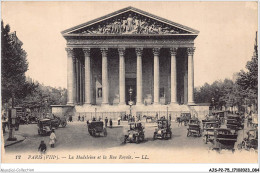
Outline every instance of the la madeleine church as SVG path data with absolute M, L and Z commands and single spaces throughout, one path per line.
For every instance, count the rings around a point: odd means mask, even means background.
M 128 114 L 130 108 L 132 113 L 147 114 L 163 111 L 189 111 L 194 103 L 194 51 L 195 53 L 194 40 L 198 35 L 199 31 L 151 14 L 133 7 L 128 7 L 96 19 L 65 30 L 61 32 L 67 43 L 66 52 L 67 50 L 67 88 L 68 92 L 67 107 L 72 107 L 74 114 L 81 113 L 87 114 L 106 112 L 114 116 L 124 112 Z

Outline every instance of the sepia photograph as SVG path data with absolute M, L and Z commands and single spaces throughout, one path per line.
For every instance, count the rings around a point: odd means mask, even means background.
M 258 163 L 258 1 L 218 1 L 214 2 L 198 1 L 175 1 L 163 2 L 147 1 L 133 2 L 113 1 L 109 2 L 65 1 L 54 2 L 2 1 L 1 6 L 1 143 L 1 163 L 173 163 Z M 258 167 L 250 171 L 259 172 Z

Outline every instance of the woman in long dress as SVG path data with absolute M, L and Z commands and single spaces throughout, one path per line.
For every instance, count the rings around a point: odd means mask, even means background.
M 52 133 L 50 135 L 50 140 L 49 144 L 51 145 L 51 148 L 54 148 L 55 140 L 56 142 L 56 137 L 54 129 L 52 129 Z

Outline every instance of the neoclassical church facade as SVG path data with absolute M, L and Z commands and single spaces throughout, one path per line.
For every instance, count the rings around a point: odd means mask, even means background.
M 114 111 L 119 110 L 129 110 L 129 103 L 133 109 L 137 108 L 146 110 L 150 107 L 176 109 L 181 109 L 188 105 L 194 105 L 194 50 L 195 52 L 194 41 L 199 33 L 199 31 L 148 13 L 132 7 L 128 7 L 107 15 L 68 29 L 61 32 L 67 43 L 66 47 L 67 55 L 67 83 L 68 97 L 67 105 L 75 107 L 76 112 L 86 112 L 96 110 L 110 109 Z

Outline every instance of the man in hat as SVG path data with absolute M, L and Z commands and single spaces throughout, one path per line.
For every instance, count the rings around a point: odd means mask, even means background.
M 51 148 L 54 148 L 55 140 L 56 142 L 56 137 L 54 129 L 52 129 L 52 133 L 50 135 L 50 143 L 49 143 L 51 146 Z
M 47 149 L 47 147 L 43 140 L 42 140 L 38 148 L 38 152 L 39 151 L 44 154 L 45 154 L 45 153 Z

